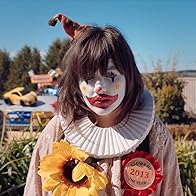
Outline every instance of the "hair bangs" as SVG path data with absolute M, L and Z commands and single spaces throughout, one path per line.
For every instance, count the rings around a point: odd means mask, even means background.
M 108 67 L 108 62 L 111 57 L 111 43 L 109 43 L 104 33 L 103 29 L 95 28 L 89 28 L 88 37 L 85 38 L 87 39 L 83 39 L 82 42 L 78 43 L 80 47 L 80 52 L 78 55 L 78 60 L 77 64 L 79 65 L 78 69 L 78 73 L 80 78 L 88 78 L 93 77 L 96 72 L 99 71 L 102 75 L 106 75 Z

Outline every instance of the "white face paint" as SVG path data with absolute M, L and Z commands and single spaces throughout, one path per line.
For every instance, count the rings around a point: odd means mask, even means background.
M 98 71 L 93 78 L 89 78 L 88 80 L 82 80 L 79 82 L 79 86 L 83 96 L 85 102 L 88 107 L 99 116 L 104 116 L 109 114 L 117 108 L 121 103 L 125 95 L 126 83 L 125 76 L 119 73 L 111 59 L 110 61 L 109 59 L 107 74 L 107 76 L 102 76 Z

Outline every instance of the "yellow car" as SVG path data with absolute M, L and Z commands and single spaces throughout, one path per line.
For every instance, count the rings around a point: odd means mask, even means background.
M 36 103 L 37 99 L 37 95 L 34 91 L 30 91 L 30 92 L 25 91 L 24 87 L 17 87 L 5 93 L 3 96 L 5 103 L 11 105 L 17 105 L 30 106 Z

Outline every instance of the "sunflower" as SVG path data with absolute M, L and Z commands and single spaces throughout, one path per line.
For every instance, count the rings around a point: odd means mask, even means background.
M 59 142 L 54 142 L 52 145 L 52 154 L 45 156 L 40 162 L 38 174 L 44 178 L 43 189 L 47 192 L 52 190 L 53 196 L 64 196 L 83 195 L 88 196 L 92 195 L 94 196 L 98 195 L 99 190 L 105 188 L 108 181 L 105 175 L 104 175 L 96 169 L 88 164 L 89 157 L 90 156 L 76 147 L 70 145 L 68 142 L 62 140 Z

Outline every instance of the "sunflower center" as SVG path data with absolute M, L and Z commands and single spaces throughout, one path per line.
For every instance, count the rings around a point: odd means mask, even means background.
M 76 182 L 73 181 L 72 176 L 72 172 L 75 167 L 77 164 L 76 165 L 74 158 L 73 160 L 67 161 L 64 166 L 63 174 L 68 183 L 74 184 L 76 186 L 80 186 L 84 185 L 87 181 L 88 180 L 87 176 L 85 176 L 80 180 Z

